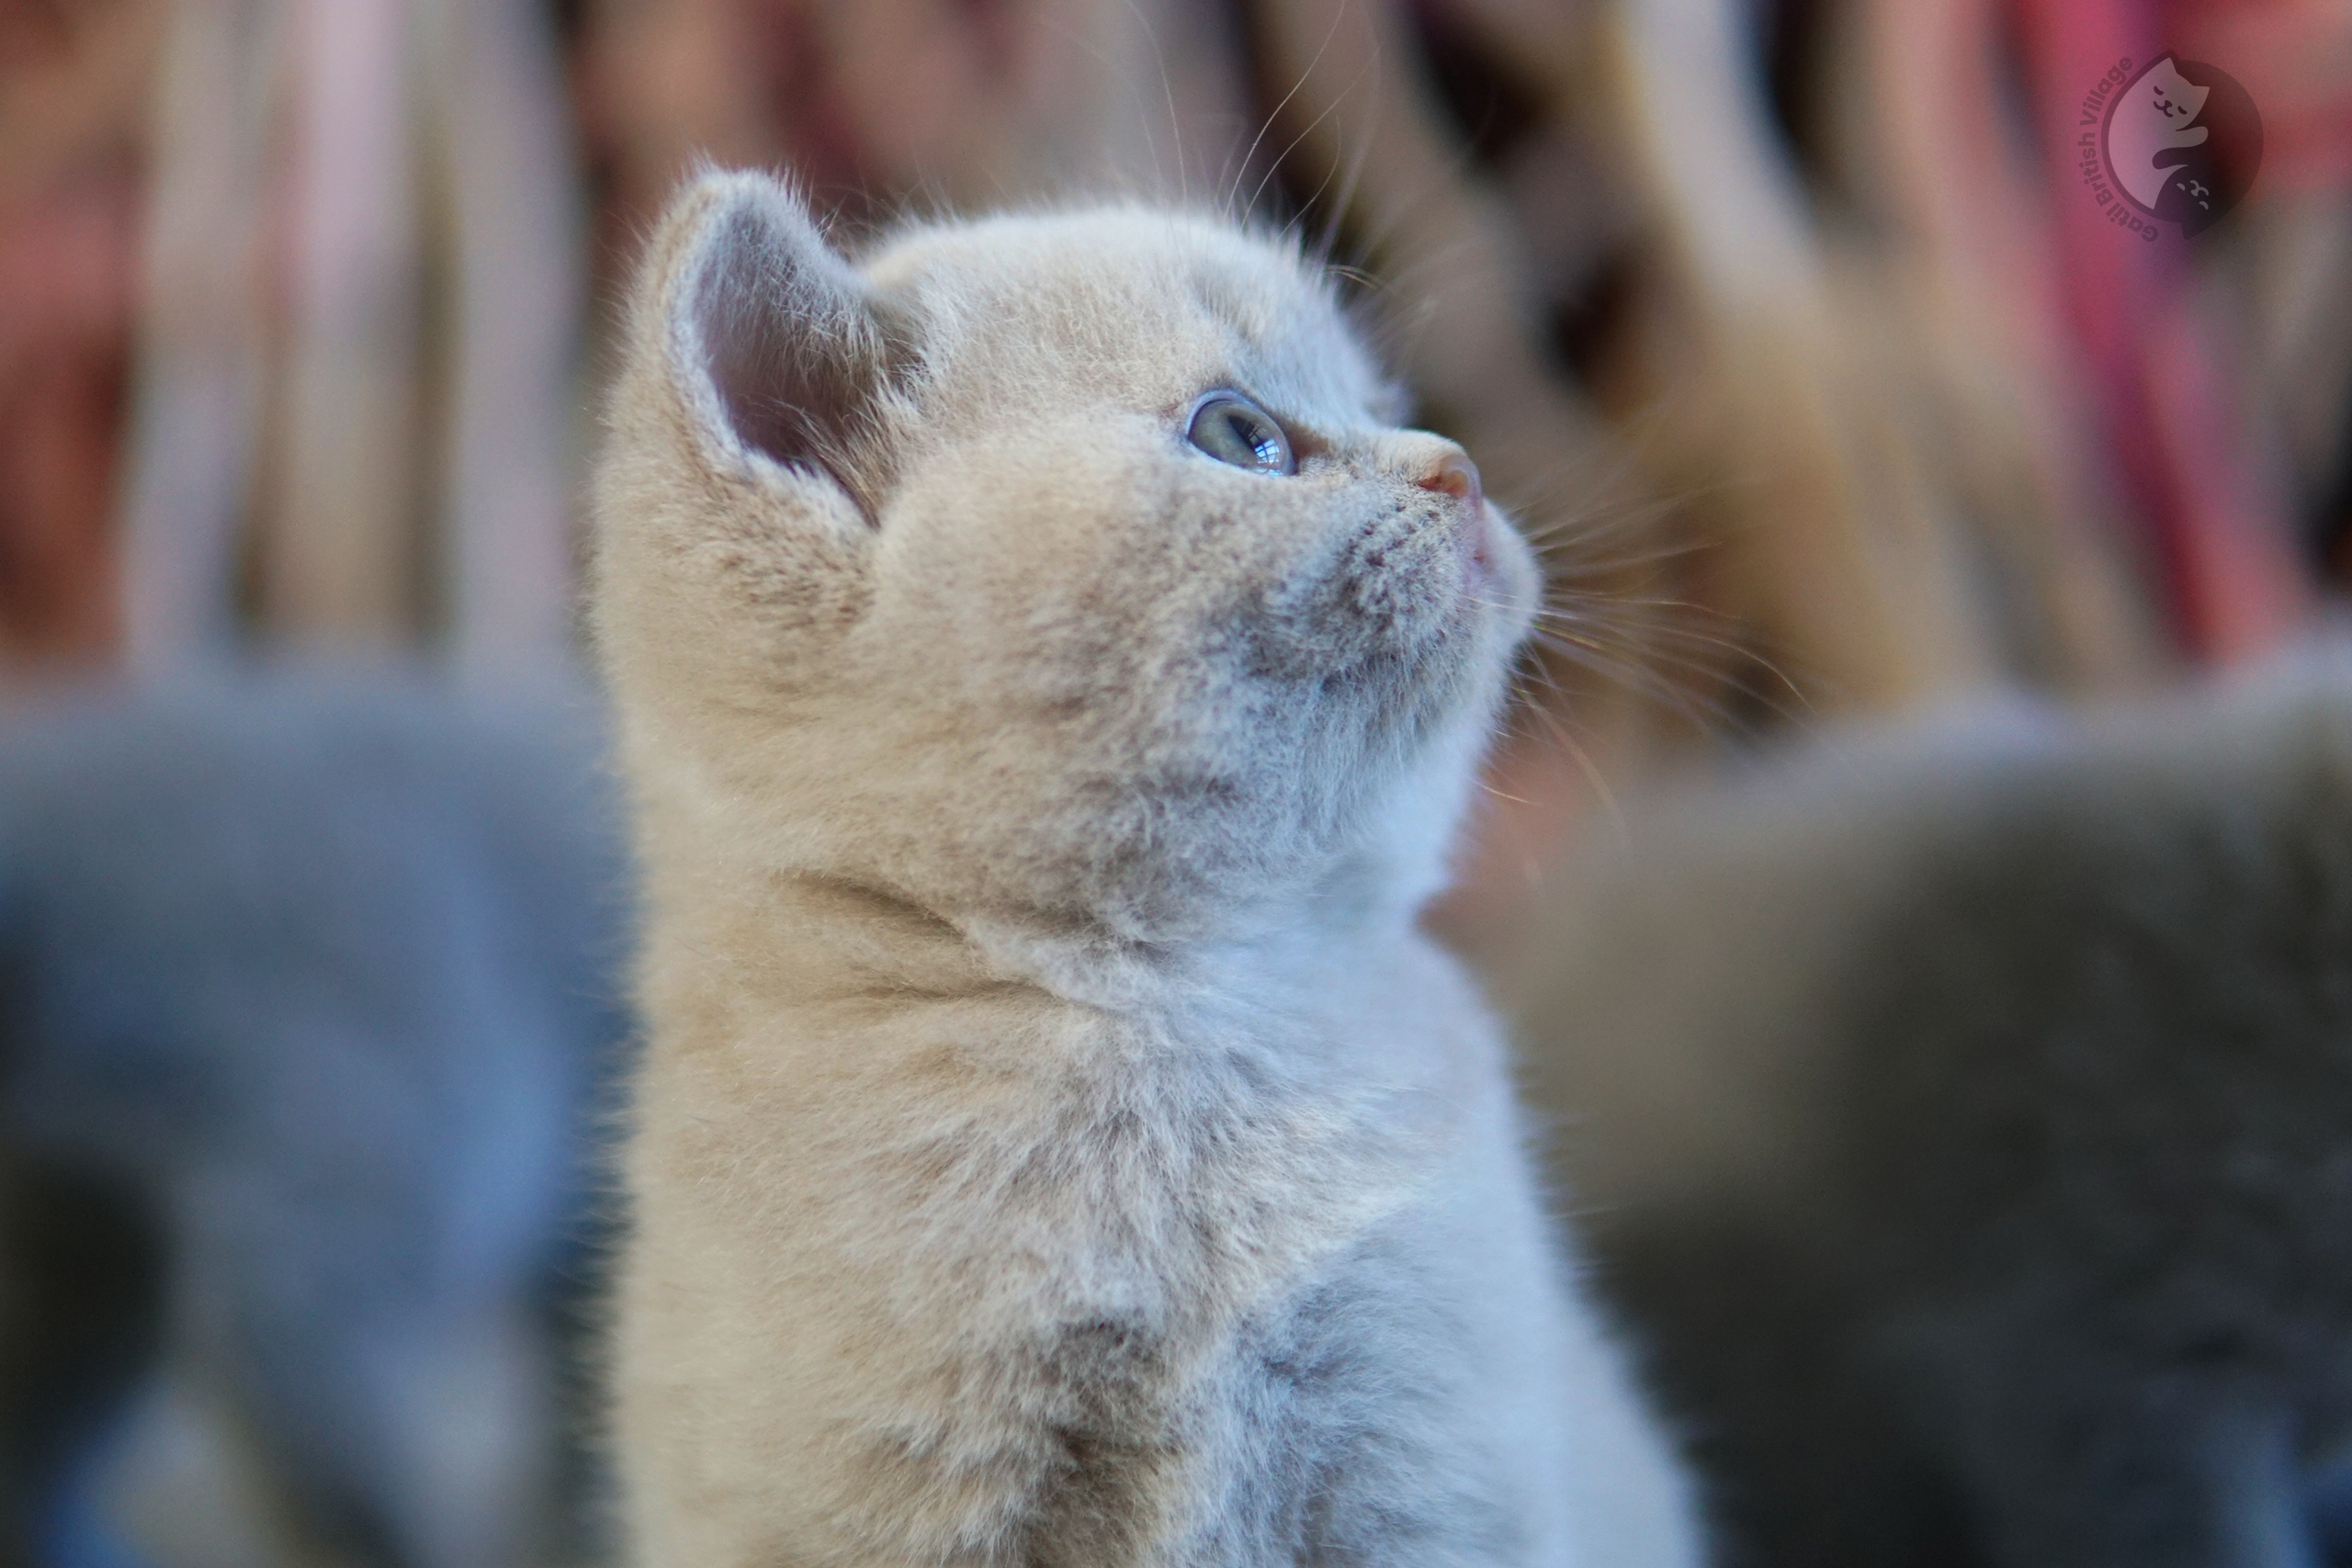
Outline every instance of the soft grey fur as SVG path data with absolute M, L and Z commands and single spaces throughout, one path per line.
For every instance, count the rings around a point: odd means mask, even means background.
M 684 192 L 653 240 L 635 299 L 601 481 L 594 615 L 635 800 L 649 895 L 639 994 L 650 1031 L 626 1168 L 635 1224 L 617 1297 L 616 1440 L 636 1560 L 650 1568 L 846 1564 L 1684 1564 L 1694 1556 L 1678 1472 L 1570 1281 L 1539 1208 L 1496 1032 L 1460 969 L 1418 932 L 1536 590 L 1527 548 L 1481 501 L 1453 444 L 1384 421 L 1388 397 L 1320 277 L 1288 248 L 1187 216 L 1121 208 L 914 227 L 854 267 L 830 250 L 793 196 L 763 176 L 710 175 Z M 1303 460 L 1290 479 L 1225 468 L 1183 442 L 1193 399 L 1240 387 L 1285 422 Z
M 118 1193 L 148 1216 L 160 1246 L 160 1347 L 131 1332 L 95 1342 L 60 1316 L 42 1342 L 9 1348 L 46 1374 L 10 1384 L 8 1457 L 53 1486 L 63 1459 L 47 1447 L 90 1431 L 103 1409 L 60 1410 L 122 1392 L 121 1358 L 154 1348 L 248 1439 L 310 1544 L 376 1568 L 496 1568 L 548 1550 L 555 1411 L 541 1309 L 584 1199 L 591 1079 L 618 1046 L 622 1019 L 612 969 L 624 944 L 625 882 L 593 724 L 578 698 L 473 705 L 381 675 L 276 679 L 49 700 L 0 723 L 0 1156 L 74 1188 Z M 120 1286 L 42 1277 L 16 1284 L 48 1293 Z M 100 1296 L 85 1310 L 119 1314 L 136 1304 Z M 57 1362 L 72 1353 L 88 1362 L 61 1381 Z
M 1732 1562 L 1842 1568 L 1937 1564 L 2017 1568 L 2310 1568 L 2346 1550 L 2330 1489 L 2352 1427 L 2352 665 L 2338 649 L 2236 687 L 2079 720 L 2027 709 L 1990 711 L 1911 733 L 1827 744 L 1732 789 L 1690 795 L 1636 820 L 1624 845 L 1593 854 L 1509 967 L 1531 1038 L 1533 1098 L 1572 1115 L 1559 1156 L 1595 1208 L 1604 1271 L 1657 1343 L 1657 1368 L 1705 1465 Z

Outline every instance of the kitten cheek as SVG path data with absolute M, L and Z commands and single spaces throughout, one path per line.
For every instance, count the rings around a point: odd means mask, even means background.
M 1474 599 L 1489 598 L 1508 586 L 1498 581 L 1498 574 L 1503 568 L 1495 514 L 1476 492 L 1466 501 L 1448 507 L 1440 520 L 1447 547 L 1460 575 L 1463 590 Z
M 1455 528 L 1457 547 L 1463 558 L 1464 579 L 1466 592 L 1475 598 L 1487 598 L 1505 588 L 1497 581 L 1498 559 L 1492 513 L 1483 503 L 1468 508 Z
M 1464 570 L 1471 598 L 1523 618 L 1533 612 L 1542 599 L 1543 577 L 1533 551 L 1505 514 L 1488 504 L 1476 522 L 1476 543 L 1470 547 L 1471 564 Z

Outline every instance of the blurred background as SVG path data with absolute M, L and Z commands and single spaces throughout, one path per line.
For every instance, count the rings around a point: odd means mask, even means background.
M 1824 711 L 1907 708 L 1994 683 L 2095 693 L 2259 651 L 2310 618 L 2352 560 L 2352 15 L 2336 0 L 1880 4 L 1863 0 L 8 0 L 0 27 L 0 637 L 16 684 L 83 670 L 166 673 L 266 647 L 418 651 L 467 682 L 499 683 L 567 662 L 582 487 L 613 288 L 661 197 L 694 158 L 792 169 L 852 238 L 903 212 L 1131 190 L 1293 222 L 1348 265 L 1430 423 L 1462 438 L 1550 552 L 1561 583 L 1552 662 L 1565 694 L 1521 770 L 1548 780 L 1572 739 L 1583 760 L 1510 834 L 1536 854 L 1592 794 L 1687 750 Z M 2251 197 L 2196 242 L 2122 243 L 2075 169 L 2077 107 L 2117 61 L 2166 52 L 2222 65 L 2259 106 L 2265 139 Z
M 593 1548 L 563 1339 L 577 1314 L 548 1306 L 576 1280 L 583 1120 L 622 1031 L 605 1009 L 625 925 L 597 791 L 539 792 L 578 840 L 560 876 L 501 859 L 522 831 L 490 780 L 588 776 L 594 719 L 569 686 L 579 546 L 612 297 L 664 194 L 696 159 L 790 169 L 848 243 L 907 213 L 1132 191 L 1292 226 L 1339 264 L 1427 423 L 1459 438 L 1542 546 L 1555 583 L 1465 885 L 1434 918 L 1475 955 L 1522 915 L 1539 873 L 1620 794 L 1831 716 L 1921 711 L 1998 688 L 2071 698 L 2143 689 L 2260 655 L 2320 623 L 2352 576 L 2352 7 L 2341 0 L 0 0 L 0 944 L 20 959 L 18 1021 L 1 1046 L 9 1156 L 0 1325 L 77 1324 L 91 1332 L 82 1380 L 5 1368 L 9 1550 L 28 1562 L 551 1562 Z M 2250 193 L 2195 240 L 2108 220 L 2077 164 L 2086 96 L 2120 62 L 2169 52 L 2226 71 L 2257 106 L 2264 131 Z M 540 1032 L 527 1053 L 368 999 L 452 963 L 424 933 L 312 950 L 321 885 L 392 887 L 421 909 L 598 910 L 553 958 L 520 956 L 477 978 Z M 254 1219 L 282 1201 L 430 1239 L 506 1192 L 512 1219 L 470 1260 L 388 1263 L 447 1310 L 412 1371 L 291 1415 L 319 1366 L 411 1365 L 375 1341 L 286 1350 L 300 1331 L 380 1289 L 354 1263 L 322 1285 L 300 1229 Z M 155 1032 L 87 1024 L 99 1000 L 160 975 L 201 990 L 217 974 L 132 877 L 93 904 L 92 859 L 128 856 L 262 933 L 218 961 L 264 970 L 203 1042 L 163 981 Z M 286 1030 L 246 1026 L 302 976 L 346 1037 L 370 1036 L 299 1127 L 255 1129 L 220 1105 Z M 518 1104 L 453 1124 L 420 1110 L 425 1174 L 385 1175 L 346 1210 L 321 1197 L 350 1140 L 382 1120 L 385 1071 L 419 1107 L 499 1059 Z M 94 1155 L 127 1085 L 182 1085 L 143 1111 L 196 1136 Z M 450 1477 L 402 1445 L 463 1427 L 495 1452 L 555 1456 Z M 511 1332 L 559 1349 L 514 1386 L 451 1369 Z M 73 957 L 119 937 L 120 975 L 44 990 Z M 241 1268 L 300 1280 L 301 1292 L 230 1310 Z M 355 1408 L 385 1407 L 379 1436 L 330 1436 Z

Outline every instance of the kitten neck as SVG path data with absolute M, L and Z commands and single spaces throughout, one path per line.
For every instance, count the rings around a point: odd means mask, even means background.
M 1323 972 L 1346 955 L 1411 938 L 1410 911 L 1365 897 L 1365 871 L 1328 878 L 1312 895 L 1241 924 L 1154 939 L 1121 934 L 1084 918 L 1032 910 L 942 911 L 895 890 L 820 872 L 706 868 L 679 897 L 662 900 L 694 928 L 679 933 L 685 947 L 742 969 L 752 966 L 799 995 L 849 992 L 919 1001 L 1023 987 L 1061 1001 L 1121 1013 L 1152 1012 L 1184 1004 L 1206 990 L 1262 989 L 1272 977 Z

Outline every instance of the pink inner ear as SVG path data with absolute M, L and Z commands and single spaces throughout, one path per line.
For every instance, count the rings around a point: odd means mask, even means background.
M 847 484 L 854 437 L 879 388 L 883 367 L 881 335 L 857 276 L 831 250 L 803 212 L 780 195 L 739 197 L 713 219 L 692 294 L 693 322 L 708 377 L 730 431 L 743 446 L 788 465 L 821 469 Z

